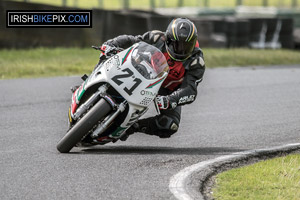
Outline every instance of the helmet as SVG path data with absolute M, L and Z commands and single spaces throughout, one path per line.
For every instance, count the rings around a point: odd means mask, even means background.
M 168 27 L 166 31 L 166 48 L 168 53 L 171 58 L 178 61 L 182 61 L 190 57 L 194 49 L 197 39 L 197 30 L 193 22 L 186 18 L 177 18 L 172 20 Z

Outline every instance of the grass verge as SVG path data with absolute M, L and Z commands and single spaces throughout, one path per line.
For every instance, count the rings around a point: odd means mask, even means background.
M 91 48 L 79 49 L 81 48 L 36 48 L 38 49 L 22 50 L 0 50 L 0 79 L 31 77 L 42 77 L 57 76 L 72 75 L 86 73 L 90 73 L 94 66 L 98 61 L 99 53 Z
M 86 73 L 90 73 L 93 68 L 98 61 L 99 53 L 91 48 L 35 48 L 37 49 L 17 50 L 0 50 L 0 79 L 4 79 L 30 77 L 36 77 L 74 75 L 80 75 Z M 206 63 L 206 66 L 211 68 L 216 67 L 239 66 L 278 65 L 300 64 L 300 59 L 299 52 L 290 50 L 262 50 L 240 49 L 203 49 Z
M 217 200 L 241 200 L 239 199 L 256 200 L 260 199 L 269 200 L 298 200 L 300 197 L 300 153 L 273 159 L 261 162 L 248 166 L 231 170 L 217 175 L 216 181 L 216 185 L 213 189 L 213 197 Z

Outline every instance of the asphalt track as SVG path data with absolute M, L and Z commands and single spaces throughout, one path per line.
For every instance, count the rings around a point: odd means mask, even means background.
M 175 199 L 168 187 L 169 182 L 171 177 L 184 168 L 196 163 L 237 152 L 260 148 L 264 148 L 299 142 L 300 136 L 300 66 L 280 66 L 282 67 L 230 68 L 207 69 L 203 83 L 199 87 L 199 96 L 193 104 L 184 107 L 179 132 L 169 139 L 161 139 L 139 133 L 133 135 L 125 142 L 118 142 L 114 144 L 83 149 L 76 148 L 69 154 L 59 154 L 56 149 L 56 144 L 65 132 L 67 128 L 67 111 L 71 98 L 70 86 L 80 83 L 80 77 L 68 77 L 29 79 L 0 80 L 0 170 L 0 199 L 107 199 Z M 155 113 L 151 111 L 148 116 Z

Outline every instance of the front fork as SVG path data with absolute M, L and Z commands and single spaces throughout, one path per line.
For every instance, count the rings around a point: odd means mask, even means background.
M 94 139 L 99 137 L 109 126 L 115 119 L 116 117 L 126 109 L 127 102 L 126 100 L 124 101 L 118 105 L 117 106 L 116 111 L 106 117 L 98 126 L 93 132 L 91 135 L 92 138 Z M 105 100 L 105 97 L 104 98 Z
M 76 121 L 77 120 L 93 105 L 101 98 L 102 94 L 105 94 L 109 86 L 108 84 L 104 84 L 98 88 L 98 91 L 97 91 L 84 103 L 76 110 L 74 114 L 71 111 L 71 115 L 72 119 Z
M 114 111 L 103 120 L 93 132 L 91 135 L 92 138 L 96 138 L 100 136 L 109 126 L 115 119 L 117 116 L 125 110 L 127 105 L 127 101 L 126 100 L 119 104 L 116 103 L 113 98 L 110 97 L 106 92 L 109 87 L 109 84 L 104 84 L 99 87 L 97 92 L 92 95 L 88 100 L 79 107 L 73 115 L 71 114 L 73 113 L 69 111 L 70 119 L 71 122 L 71 118 L 76 121 L 77 120 L 93 105 L 101 98 L 102 98 L 108 102 Z

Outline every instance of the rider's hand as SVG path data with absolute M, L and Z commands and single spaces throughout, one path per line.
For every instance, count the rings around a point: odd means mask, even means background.
M 118 49 L 116 47 L 112 46 L 110 46 L 105 44 L 101 46 L 101 50 L 103 54 L 107 57 L 112 56 L 110 55 L 116 54 Z
M 169 108 L 170 102 L 169 97 L 167 96 L 157 96 L 156 99 L 157 104 L 159 108 L 159 109 L 164 110 Z

